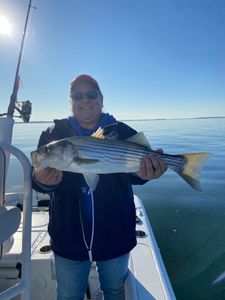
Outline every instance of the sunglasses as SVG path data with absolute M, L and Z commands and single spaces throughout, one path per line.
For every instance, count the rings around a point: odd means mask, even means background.
M 72 100 L 79 101 L 83 99 L 93 100 L 97 98 L 99 94 L 97 90 L 90 90 L 90 91 L 83 93 L 77 91 L 73 91 L 75 92 L 71 95 Z

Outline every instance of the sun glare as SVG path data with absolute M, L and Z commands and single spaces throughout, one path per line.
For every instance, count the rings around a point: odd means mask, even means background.
M 3 16 L 0 16 L 0 32 L 1 34 L 10 35 L 11 31 L 11 26 L 7 18 Z

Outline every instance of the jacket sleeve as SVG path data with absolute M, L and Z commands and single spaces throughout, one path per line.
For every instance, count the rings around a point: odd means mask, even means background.
M 38 146 L 37 148 L 39 148 L 44 145 L 47 144 L 52 141 L 56 140 L 55 128 L 55 124 L 54 124 L 41 133 L 41 135 L 39 139 Z M 54 191 L 58 186 L 59 185 L 46 185 L 42 184 L 36 180 L 32 171 L 32 186 L 35 191 L 42 193 L 50 193 Z
M 41 148 L 40 147 L 49 143 L 57 139 L 55 132 L 56 128 L 55 130 L 55 124 L 49 127 L 44 131 L 41 133 L 38 144 L 37 148 Z
M 54 120 L 54 124 L 41 133 L 41 135 L 39 139 L 38 148 L 53 141 L 59 140 L 64 138 L 69 137 L 76 135 L 76 133 L 72 127 L 70 125 L 67 119 L 63 119 L 59 120 Z
M 128 174 L 128 182 L 133 185 L 142 185 L 148 182 L 150 180 L 144 180 L 137 176 L 138 175 L 132 174 Z

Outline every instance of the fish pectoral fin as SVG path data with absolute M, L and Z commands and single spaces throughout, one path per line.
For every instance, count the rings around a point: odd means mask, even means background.
M 138 132 L 138 133 L 126 139 L 126 141 L 132 142 L 138 144 L 142 145 L 146 147 L 150 150 L 151 150 L 151 147 L 146 137 L 143 132 Z
M 99 180 L 99 175 L 97 174 L 90 173 L 86 173 L 82 175 L 84 176 L 86 182 L 92 191 L 94 191 L 95 190 Z
M 79 165 L 86 164 L 84 165 L 90 164 L 94 164 L 100 161 L 97 159 L 89 159 L 77 158 L 77 157 L 73 160 Z

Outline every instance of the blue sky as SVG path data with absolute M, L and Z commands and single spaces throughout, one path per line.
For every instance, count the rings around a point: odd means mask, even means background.
M 68 100 L 70 81 L 79 74 L 89 74 L 97 79 L 104 95 L 104 111 L 109 112 L 119 119 L 162 118 L 172 118 L 210 116 L 225 116 L 225 0 L 96 0 L 66 0 L 62 1 L 52 0 L 32 0 L 37 9 L 32 9 L 29 22 L 29 28 L 25 44 L 20 74 L 22 82 L 18 95 L 18 100 L 30 99 L 33 104 L 32 120 L 50 120 L 67 116 L 71 112 Z M 0 15 L 7 16 L 12 25 L 11 36 L 0 36 L 0 113 L 6 112 L 13 84 L 20 42 L 24 24 L 28 0 L 0 0 Z

